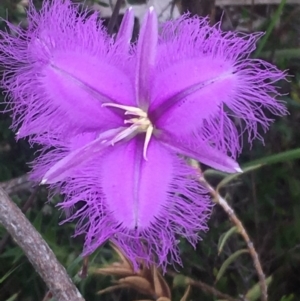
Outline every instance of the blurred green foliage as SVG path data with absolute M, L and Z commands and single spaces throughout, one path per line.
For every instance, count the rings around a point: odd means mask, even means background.
M 265 136 L 265 145 L 255 141 L 251 149 L 245 141 L 245 150 L 240 159 L 244 167 L 257 166 L 253 170 L 233 179 L 223 181 L 220 190 L 233 207 L 248 231 L 260 256 L 261 262 L 270 283 L 269 294 L 270 301 L 300 301 L 300 170 L 299 162 L 300 133 L 299 129 L 300 115 L 300 17 L 299 7 L 285 5 L 282 1 L 282 6 L 254 9 L 247 7 L 239 7 L 240 17 L 248 20 L 257 14 L 263 15 L 266 21 L 261 25 L 261 30 L 265 30 L 269 33 L 259 46 L 256 56 L 275 62 L 280 68 L 289 70 L 289 82 L 283 82 L 281 87 L 285 94 L 284 98 L 290 111 L 290 115 L 276 120 L 270 131 Z M 248 254 L 240 251 L 247 247 L 235 230 L 222 209 L 216 206 L 209 224 L 211 230 L 203 236 L 203 240 L 195 250 L 185 241 L 179 242 L 185 267 L 178 267 L 178 273 L 203 282 L 231 296 L 245 295 L 251 301 L 258 300 L 260 296 L 257 277 L 251 260 Z M 81 252 L 83 237 L 72 238 L 75 224 L 65 224 L 60 227 L 61 213 L 53 206 L 60 200 L 59 195 L 47 203 L 47 191 L 42 186 L 38 191 L 35 201 L 26 214 L 28 218 L 42 235 L 78 286 L 86 300 L 136 300 L 143 297 L 133 290 L 120 290 L 98 297 L 96 292 L 111 285 L 111 277 L 89 274 L 87 278 L 81 279 L 78 274 L 82 266 Z M 10 240 L 2 244 L 6 231 L 0 226 L 0 300 L 11 300 L 30 301 L 43 300 L 47 290 L 44 284 L 25 257 L 21 249 Z M 22 175 L 30 170 L 26 163 L 34 159 L 34 150 L 23 140 L 16 142 L 13 134 L 9 128 L 11 123 L 9 114 L 0 114 L 0 183 Z M 25 14 L 19 1 L 3 0 L 0 5 L 0 16 L 15 23 L 24 22 Z M 116 256 L 106 244 L 91 256 L 89 266 L 93 269 L 117 260 Z M 165 276 L 173 290 L 173 300 L 180 300 L 186 286 L 177 284 L 179 278 L 174 282 L 171 276 Z M 189 299 L 207 301 L 218 299 L 193 287 Z M 215 186 L 225 178 L 222 174 L 206 170 L 207 179 Z M 13 200 L 21 207 L 29 197 L 31 192 L 23 192 L 12 196 Z M 5 31 L 5 23 L 0 20 L 0 28 Z M 298 18 L 294 15 L 298 9 Z M 33 3 L 40 5 L 39 1 Z

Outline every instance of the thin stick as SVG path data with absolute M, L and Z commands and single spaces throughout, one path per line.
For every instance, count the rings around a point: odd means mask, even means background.
M 85 279 L 87 277 L 88 273 L 88 269 L 89 257 L 87 256 L 83 258 L 83 263 L 82 268 L 79 272 L 78 274 L 81 279 Z
M 198 280 L 194 280 L 190 278 L 188 278 L 187 281 L 188 284 L 195 287 L 199 287 L 203 292 L 212 294 L 214 296 L 218 298 L 221 298 L 228 301 L 236 301 L 239 299 L 236 299 L 228 295 L 217 290 L 213 287 L 209 286 L 209 285 Z
M 257 273 L 261 290 L 261 301 L 268 301 L 267 286 L 265 276 L 257 253 L 251 240 L 242 223 L 237 216 L 234 211 L 223 197 L 221 197 L 219 193 L 209 184 L 203 176 L 199 179 L 208 189 L 213 198 L 213 201 L 221 206 L 227 214 L 232 223 L 237 227 L 238 231 L 243 238 L 247 245 L 248 249 L 253 261 L 253 263 Z M 199 166 L 198 167 L 200 170 Z
M 195 280 L 189 277 L 185 276 L 183 276 L 184 278 L 184 284 L 189 285 L 200 288 L 204 293 L 212 295 L 218 298 L 220 298 L 229 301 L 237 301 L 240 299 L 236 299 L 226 294 L 219 291 L 213 287 L 199 280 Z M 173 277 L 177 277 L 178 275 L 177 273 L 170 271 L 168 271 L 167 274 Z
M 58 261 L 54 254 L 47 244 L 21 211 L 2 189 L 0 189 L 0 221 L 15 241 L 22 249 L 33 266 L 43 279 L 57 301 L 84 301 L 84 300 L 77 288 L 72 282 L 65 269 Z
M 249 7 L 252 3 L 252 0 L 238 0 L 240 1 L 234 0 L 216 0 L 216 6 L 222 6 L 220 7 L 229 6 L 240 6 L 249 5 Z M 253 3 L 255 5 L 277 5 L 281 3 L 281 0 L 254 0 Z M 299 4 L 299 0 L 287 0 L 286 4 Z
M 10 180 L 5 182 L 0 182 L 0 189 L 1 189 L 5 190 L 8 195 L 16 194 L 25 191 L 32 191 L 35 184 L 31 181 L 29 179 L 28 175 L 22 175 L 22 176 Z
M 118 18 L 121 6 L 122 6 L 123 0 L 117 0 L 117 1 L 113 10 L 112 15 L 109 21 L 107 28 L 107 32 L 111 35 L 113 34 L 113 31 Z

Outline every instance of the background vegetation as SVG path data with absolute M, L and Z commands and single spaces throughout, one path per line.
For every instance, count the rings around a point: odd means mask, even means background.
M 227 6 L 224 10 L 213 5 L 205 6 L 206 1 L 202 1 L 202 5 L 196 7 L 193 1 L 180 1 L 175 4 L 183 11 L 189 8 L 194 13 L 209 14 L 213 22 L 219 20 L 223 13 L 223 27 L 232 30 L 237 29 L 247 31 L 262 30 L 267 32 L 254 55 L 275 63 L 280 68 L 289 70 L 289 82 L 282 82 L 281 87 L 290 115 L 276 120 L 270 131 L 265 136 L 265 146 L 258 142 L 251 147 L 245 142 L 245 150 L 239 160 L 243 166 L 257 166 L 252 171 L 230 181 L 222 182 L 221 192 L 234 209 L 248 231 L 259 254 L 266 275 L 270 276 L 269 299 L 273 301 L 300 301 L 300 170 L 299 166 L 300 146 L 300 4 L 287 4 L 285 0 L 279 5 Z M 47 202 L 47 191 L 45 187 L 34 188 L 24 175 L 29 171 L 27 164 L 34 156 L 34 148 L 30 148 L 26 140 L 16 142 L 13 134 L 9 128 L 11 123 L 9 115 L 0 114 L 0 186 L 6 189 L 14 201 L 25 211 L 28 218 L 48 243 L 60 261 L 64 265 L 87 301 L 100 300 L 124 300 L 152 299 L 133 289 L 118 290 L 99 296 L 97 292 L 110 286 L 115 277 L 95 273 L 97 269 L 118 260 L 116 253 L 107 244 L 100 248 L 89 259 L 90 270 L 86 278 L 78 276 L 83 264 L 80 255 L 83 237 L 71 238 L 75 224 L 58 225 L 62 215 L 55 207 L 55 203 L 59 201 L 60 196 L 55 197 L 51 202 Z M 184 240 L 180 244 L 184 266 L 164 276 L 172 291 L 172 300 L 180 300 L 185 290 L 188 277 L 194 281 L 188 300 L 218 300 L 212 293 L 199 286 L 200 281 L 219 291 L 229 294 L 237 299 L 254 301 L 259 298 L 259 291 L 256 285 L 258 281 L 249 253 L 235 252 L 246 248 L 244 241 L 234 230 L 223 209 L 216 206 L 209 224 L 211 230 L 203 236 L 203 240 L 194 251 Z M 19 247 L 8 237 L 4 228 L 0 227 L 0 300 L 18 300 L 27 301 L 46 300 L 47 289 L 28 261 Z M 0 5 L 0 13 L 1 17 L 15 23 L 26 24 L 25 1 L 13 0 L 1 0 Z M 206 177 L 215 186 L 224 179 L 224 175 L 207 170 Z M 0 21 L 1 30 L 5 30 L 5 23 Z M 89 6 L 93 1 L 82 1 Z M 42 1 L 33 1 L 38 7 Z

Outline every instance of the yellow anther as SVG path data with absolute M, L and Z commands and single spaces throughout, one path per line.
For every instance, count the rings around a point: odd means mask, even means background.
M 142 132 L 146 132 L 145 139 L 143 149 L 143 156 L 146 161 L 147 159 L 147 149 L 149 145 L 154 129 L 153 125 L 148 117 L 147 113 L 140 109 L 140 108 L 122 105 L 111 103 L 105 103 L 101 106 L 108 107 L 112 107 L 121 109 L 125 111 L 124 115 L 130 115 L 137 116 L 137 118 L 132 118 L 124 120 L 124 124 L 132 124 L 127 128 L 126 128 L 116 135 L 110 142 L 113 146 L 117 142 L 122 140 L 132 135 L 136 136 L 135 135 Z

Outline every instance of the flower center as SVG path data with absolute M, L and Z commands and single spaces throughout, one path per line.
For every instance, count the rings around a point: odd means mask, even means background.
M 125 119 L 123 124 L 132 124 L 123 130 L 114 137 L 110 142 L 113 146 L 117 142 L 124 139 L 133 134 L 134 135 L 144 132 L 146 133 L 145 138 L 143 149 L 143 156 L 146 161 L 147 159 L 147 150 L 154 128 L 146 112 L 137 107 L 128 106 L 111 103 L 105 103 L 101 106 L 108 107 L 113 107 L 121 109 L 125 111 L 124 115 L 130 115 L 136 117 Z

